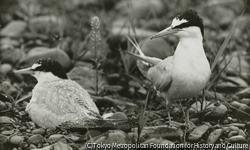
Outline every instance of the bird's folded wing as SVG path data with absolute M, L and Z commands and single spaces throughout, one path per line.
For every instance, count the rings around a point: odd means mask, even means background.
M 101 118 L 99 111 L 95 104 L 86 90 L 85 90 L 79 85 L 73 81 L 69 80 L 68 80 L 64 82 L 66 83 L 61 83 L 56 85 L 56 86 L 50 87 L 48 88 L 52 88 L 48 90 L 47 96 L 44 104 L 54 113 L 60 115 L 62 115 L 72 113 L 81 113 L 86 115 L 86 117 L 95 118 Z
M 159 92 L 160 90 L 160 92 L 168 90 L 172 82 L 172 78 L 173 64 L 173 56 L 172 56 L 165 59 L 153 67 L 150 68 L 147 75 L 154 85 Z

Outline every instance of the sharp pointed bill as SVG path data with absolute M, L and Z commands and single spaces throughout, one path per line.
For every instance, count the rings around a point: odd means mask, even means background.
M 150 38 L 151 39 L 162 37 L 169 34 L 173 34 L 178 32 L 178 29 L 173 29 L 173 27 L 171 26 L 159 32 Z
M 26 68 L 18 70 L 13 71 L 14 73 L 23 74 L 32 74 L 33 72 L 31 68 L 31 67 L 27 68 Z

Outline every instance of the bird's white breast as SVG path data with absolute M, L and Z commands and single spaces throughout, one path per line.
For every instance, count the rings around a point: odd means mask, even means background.
M 174 55 L 174 64 L 172 78 L 173 80 L 170 88 L 167 93 L 168 98 L 170 101 L 176 99 L 186 99 L 191 98 L 196 95 L 204 88 L 206 84 L 209 79 L 211 72 L 209 63 L 207 59 L 201 42 L 197 44 L 194 40 L 194 44 L 193 41 L 187 41 L 191 43 L 187 43 L 181 44 L 181 40 L 177 47 L 176 51 Z

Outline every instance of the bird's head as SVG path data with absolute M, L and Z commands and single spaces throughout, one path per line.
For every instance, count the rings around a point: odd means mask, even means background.
M 201 37 L 201 39 L 204 35 L 204 30 L 203 21 L 196 11 L 192 10 L 188 10 L 175 17 L 172 22 L 171 26 L 161 31 L 152 37 L 151 38 L 151 39 L 161 37 L 166 35 L 171 34 L 175 35 L 180 38 L 189 37 Z
M 61 65 L 58 61 L 47 58 L 49 59 L 41 59 L 39 60 L 31 66 L 31 67 L 15 71 L 13 72 L 16 73 L 25 74 L 29 74 L 35 77 L 38 81 L 38 82 L 51 81 L 61 79 L 67 79 L 67 77 L 66 73 Z

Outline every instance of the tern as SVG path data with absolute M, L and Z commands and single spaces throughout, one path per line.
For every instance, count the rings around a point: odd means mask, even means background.
M 45 128 L 54 129 L 65 122 L 70 122 L 73 124 L 77 124 L 79 120 L 84 127 L 84 119 L 87 122 L 92 119 L 102 119 L 99 113 L 99 111 L 92 99 L 87 91 L 74 81 L 68 79 L 66 74 L 63 68 L 59 62 L 55 60 L 49 59 L 40 59 L 30 67 L 25 69 L 14 71 L 14 73 L 26 74 L 30 74 L 36 78 L 38 82 L 35 86 L 32 92 L 32 97 L 29 103 L 26 108 L 26 110 L 31 118 L 33 122 L 34 122 L 41 127 Z
M 202 91 L 205 87 L 210 77 L 211 73 L 210 65 L 208 61 L 204 51 L 203 44 L 204 30 L 203 21 L 196 11 L 192 10 L 187 10 L 173 19 L 171 26 L 159 32 L 150 39 L 162 37 L 169 34 L 174 35 L 178 37 L 179 41 L 173 56 L 168 57 L 162 60 L 158 58 L 145 56 L 137 43 L 136 45 L 132 40 L 128 38 L 140 54 L 136 54 L 124 51 L 140 60 L 137 61 L 137 65 L 139 69 L 145 77 L 152 81 L 152 83 L 156 90 L 160 92 L 162 96 L 166 101 L 167 108 L 168 112 L 169 123 L 171 122 L 170 115 L 170 108 L 171 102 L 176 100 L 187 99 L 194 97 Z

